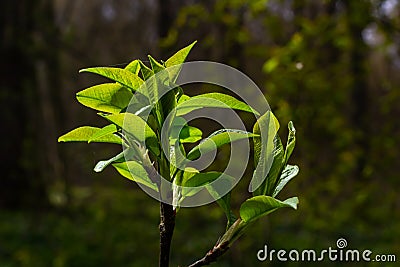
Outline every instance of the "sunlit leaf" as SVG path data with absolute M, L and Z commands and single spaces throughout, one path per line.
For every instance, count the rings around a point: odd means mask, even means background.
M 145 142 L 149 148 L 155 155 L 159 155 L 160 151 L 159 149 L 157 136 L 154 132 L 142 118 L 136 115 L 129 113 L 121 113 L 119 114 L 115 114 L 103 116 L 108 120 L 124 130 L 128 134 L 132 137 L 139 142 Z
M 140 63 L 139 60 L 134 60 L 128 64 L 124 69 L 129 71 L 137 75 L 138 75 L 141 69 Z
M 257 115 L 259 113 L 253 109 L 245 103 L 231 96 L 225 94 L 219 93 L 208 93 L 206 94 L 198 95 L 190 98 L 185 101 L 181 102 L 177 105 L 177 116 L 183 115 L 195 110 L 207 107 L 222 108 L 234 109 L 239 110 L 245 111 L 253 113 Z
M 274 197 L 283 189 L 285 185 L 297 175 L 299 171 L 299 167 L 295 165 L 287 165 L 283 171 L 280 177 L 277 185 L 272 195 Z
M 147 80 L 153 75 L 154 75 L 154 72 L 141 61 L 139 61 L 141 68 L 140 70 L 144 79 Z
M 162 71 L 166 68 L 163 65 L 156 60 L 150 55 L 148 55 L 148 56 L 153 73 L 157 73 Z
M 201 140 L 202 136 L 202 131 L 195 127 L 186 125 L 186 120 L 181 117 L 176 117 L 172 124 L 172 126 L 170 136 L 170 141 L 171 143 L 175 143 L 178 138 L 179 138 L 180 143 L 193 143 L 198 141 Z
M 142 84 L 143 84 L 143 80 L 137 75 L 128 70 L 119 68 L 109 67 L 96 67 L 92 68 L 88 68 L 80 70 L 80 72 L 88 72 L 97 74 L 103 76 L 123 85 L 132 90 L 135 91 L 139 90 Z
M 141 164 L 135 161 L 126 161 L 128 162 L 115 163 L 111 165 L 122 175 L 122 176 L 138 183 L 140 183 L 156 191 L 158 191 L 157 185 L 151 181 L 147 174 L 146 170 L 144 168 Z
M 118 130 L 116 126 L 117 125 L 111 124 L 100 129 L 95 133 L 92 135 L 88 141 L 89 143 L 92 142 L 92 141 L 103 137 L 114 133 L 118 131 Z
M 240 216 L 244 222 L 248 222 L 253 221 L 270 213 L 280 208 L 287 207 L 294 208 L 292 209 L 297 209 L 298 199 L 297 197 L 293 197 L 283 201 L 278 200 L 270 196 L 257 196 L 247 200 L 241 205 L 240 210 Z
M 190 51 L 197 41 L 194 42 L 188 46 L 178 51 L 165 62 L 165 66 L 169 69 L 167 69 L 170 75 L 171 82 L 175 82 L 178 76 L 181 69 L 180 65 L 184 63 Z
M 223 145 L 239 140 L 255 136 L 253 134 L 245 131 L 234 129 L 223 129 L 215 132 L 211 135 L 205 139 L 198 145 L 195 147 L 188 153 L 187 158 L 190 160 L 194 160 L 200 157 L 201 153 L 207 153 L 211 151 L 215 150 Z
M 279 128 L 279 123 L 275 116 L 274 116 L 272 112 L 268 111 L 258 119 L 253 128 L 253 133 L 258 135 L 253 137 L 254 149 L 255 170 L 249 188 L 249 192 L 254 192 L 263 183 L 267 176 L 269 172 L 273 162 L 274 158 L 274 139 L 277 132 Z M 260 192 L 255 192 L 256 194 Z
M 102 142 L 109 143 L 122 144 L 122 139 L 112 134 L 109 134 L 101 136 L 95 139 L 92 139 L 92 136 L 102 129 L 100 128 L 88 126 L 84 126 L 75 129 L 65 134 L 58 138 L 58 142 L 90 142 Z
M 274 146 L 272 154 L 273 159 L 272 164 L 269 170 L 266 178 L 263 182 L 253 193 L 253 195 L 272 195 L 273 192 L 277 181 L 283 168 L 283 164 L 282 162 L 284 155 L 284 151 L 282 143 L 278 135 L 275 135 L 274 142 Z
M 123 86 L 119 84 L 115 83 L 105 83 L 103 84 L 96 85 L 81 91 L 76 94 L 77 100 L 82 104 L 90 108 L 100 111 L 110 113 L 118 113 L 122 110 L 127 107 L 133 95 L 131 91 Z

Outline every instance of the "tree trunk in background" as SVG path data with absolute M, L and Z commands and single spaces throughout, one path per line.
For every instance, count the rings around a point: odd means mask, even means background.
M 48 184 L 61 176 L 61 166 L 56 145 L 56 123 L 60 118 L 56 117 L 54 105 L 59 105 L 57 82 L 58 67 L 56 47 L 50 46 L 48 40 L 53 41 L 58 38 L 54 29 L 52 2 L 48 0 L 38 1 L 19 1 L 7 0 L 0 3 L 3 14 L 1 18 L 1 70 L 0 101 L 2 110 L 0 136 L 2 143 L 2 159 L 0 163 L 2 174 L 0 180 L 0 207 L 13 209 L 30 207 L 35 208 L 48 206 Z
M 355 136 L 355 148 L 357 152 L 357 159 L 354 173 L 355 179 L 361 179 L 365 177 L 364 172 L 367 162 L 369 147 L 369 143 L 368 141 L 371 121 L 368 121 L 371 117 L 368 106 L 372 104 L 368 98 L 369 93 L 367 81 L 366 65 L 366 60 L 368 60 L 368 48 L 362 38 L 362 32 L 371 21 L 370 16 L 364 15 L 361 20 L 359 16 L 354 16 L 355 12 L 360 12 L 364 14 L 370 14 L 370 3 L 366 1 L 356 2 L 358 1 L 342 1 L 346 8 L 346 12 L 348 27 L 349 30 L 353 39 L 352 49 L 350 51 L 350 71 L 349 75 L 353 77 L 351 86 L 352 86 L 351 104 L 352 106 L 350 118 L 352 125 L 356 129 Z
M 2 123 L 0 134 L 2 140 L 2 159 L 0 163 L 2 175 L 0 182 L 0 205 L 7 208 L 16 208 L 28 205 L 42 205 L 47 202 L 45 182 L 39 174 L 38 153 L 36 130 L 35 124 L 38 120 L 38 110 L 36 105 L 37 101 L 35 93 L 36 81 L 34 63 L 34 44 L 33 37 L 30 33 L 32 29 L 34 19 L 31 11 L 35 4 L 31 1 L 17 1 L 9 0 L 1 2 L 0 6 L 3 13 L 1 24 L 1 37 L 2 41 L 1 48 L 1 94 L 0 98 L 2 111 Z

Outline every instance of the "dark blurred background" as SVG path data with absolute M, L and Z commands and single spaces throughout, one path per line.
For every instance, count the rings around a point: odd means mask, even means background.
M 96 175 L 92 170 L 96 162 L 114 155 L 121 148 L 112 145 L 80 144 L 57 144 L 58 136 L 80 125 L 104 126 L 105 122 L 75 100 L 75 93 L 100 81 L 93 75 L 77 73 L 80 68 L 91 66 L 125 66 L 132 58 L 146 60 L 147 54 L 163 59 L 195 40 L 199 40 L 188 60 L 207 60 L 225 63 L 238 68 L 249 76 L 263 89 L 272 109 L 281 123 L 280 135 L 285 139 L 287 121 L 293 120 L 297 129 L 297 146 L 290 162 L 300 165 L 300 175 L 288 185 L 280 197 L 297 195 L 300 199 L 299 211 L 281 210 L 254 225 L 215 266 L 311 266 L 306 262 L 258 262 L 256 254 L 266 243 L 270 249 L 325 249 L 336 246 L 336 239 L 347 238 L 348 248 L 372 250 L 376 254 L 397 254 L 397 263 L 400 259 L 400 199 L 399 195 L 400 135 L 400 2 L 396 0 L 325 1 L 311 0 L 222 0 L 218 1 L 172 0 L 102 0 L 92 1 L 60 0 L 1 0 L 0 5 L 1 65 L 0 74 L 1 137 L 0 218 L 0 266 L 156 266 L 158 253 L 158 203 L 146 195 L 133 183 L 121 177 L 112 168 Z M 225 218 L 215 203 L 201 208 L 182 209 L 178 214 L 172 254 L 172 266 L 187 265 L 210 249 L 224 229 Z M 247 195 L 248 174 L 234 191 L 233 201 L 235 209 Z M 324 262 L 323 266 L 366 266 L 362 263 Z M 399 266 L 394 263 L 375 263 L 368 266 Z M 226 157 L 218 153 L 217 164 Z

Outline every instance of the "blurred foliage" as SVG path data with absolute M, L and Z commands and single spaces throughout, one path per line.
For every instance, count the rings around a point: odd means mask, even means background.
M 232 64 L 239 62 L 238 67 L 246 66 L 245 72 L 265 85 L 265 94 L 278 118 L 284 123 L 292 119 L 298 126 L 299 145 L 293 160 L 300 163 L 301 169 L 298 181 L 292 183 L 288 193 L 301 191 L 299 213 L 288 216 L 286 220 L 278 216 L 270 219 L 271 223 L 269 229 L 274 230 L 269 239 L 261 241 L 275 248 L 326 248 L 341 236 L 346 237 L 352 247 L 371 247 L 377 250 L 398 252 L 400 248 L 399 240 L 390 233 L 398 232 L 400 213 L 400 201 L 395 189 L 400 184 L 396 167 L 399 163 L 398 145 L 400 140 L 400 124 L 393 118 L 399 115 L 399 93 L 400 82 L 396 74 L 399 70 L 399 41 L 398 37 L 400 4 L 395 1 L 221 1 L 215 3 L 209 0 L 208 5 L 200 4 L 183 8 L 169 37 L 163 41 L 166 46 L 187 39 L 201 25 L 207 25 L 208 30 L 203 37 L 210 45 L 205 49 L 217 49 L 222 53 L 216 59 Z M 308 266 L 309 263 L 280 263 L 276 266 Z M 265 77 L 258 77 L 255 71 L 249 72 L 255 65 L 265 73 Z M 225 29 L 216 33 L 213 29 Z
M 217 266 L 309 266 L 313 264 L 297 262 L 258 262 L 255 253 L 266 244 L 273 249 L 309 248 L 322 249 L 335 245 L 337 238 L 346 237 L 350 248 L 370 249 L 375 253 L 395 254 L 400 258 L 400 199 L 397 192 L 400 184 L 397 168 L 399 164 L 400 114 L 400 55 L 400 2 L 395 0 L 332 1 L 300 0 L 169 1 L 168 10 L 160 10 L 158 1 L 103 1 L 56 1 L 54 23 L 51 16 L 35 16 L 36 20 L 47 18 L 32 29 L 24 24 L 6 25 L 19 28 L 17 38 L 3 38 L 10 45 L 15 40 L 23 50 L 25 43 L 36 43 L 57 54 L 61 68 L 53 76 L 58 78 L 57 103 L 50 112 L 61 115 L 58 126 L 51 127 L 50 121 L 40 114 L 12 118 L 15 114 L 5 110 L 7 118 L 2 136 L 7 136 L 10 144 L 23 133 L 25 137 L 24 150 L 34 149 L 39 159 L 49 150 L 49 145 L 41 146 L 46 139 L 56 140 L 56 136 L 72 128 L 77 118 L 90 124 L 96 118 L 75 104 L 71 90 L 87 87 L 88 83 L 84 78 L 77 79 L 76 69 L 90 65 L 119 64 L 128 58 L 141 58 L 147 52 L 166 57 L 168 53 L 196 39 L 200 43 L 189 60 L 201 59 L 228 63 L 242 70 L 262 87 L 274 113 L 284 126 L 290 119 L 296 122 L 298 143 L 292 160 L 302 168 L 299 175 L 283 193 L 283 197 L 299 193 L 300 204 L 297 212 L 279 211 L 275 216 L 257 223 L 221 260 Z M 61 148 L 63 177 L 71 187 L 70 209 L 65 207 L 63 186 L 55 186 L 52 173 L 36 172 L 23 182 L 46 176 L 49 194 L 58 208 L 26 212 L 24 207 L 17 210 L 0 210 L 0 266 L 89 266 L 93 265 L 132 266 L 154 265 L 158 248 L 158 205 L 142 192 L 127 187 L 127 182 L 116 179 L 117 173 L 109 172 L 95 177 L 88 171 L 97 160 L 113 155 L 116 150 L 95 146 L 76 145 L 72 148 Z M 188 263 L 204 254 L 217 240 L 211 240 L 224 229 L 223 215 L 214 204 L 205 207 L 182 210 L 174 237 L 173 265 Z M 26 90 L 10 91 L 14 84 L 5 87 L 2 103 L 17 103 L 19 94 L 25 95 L 26 110 L 40 110 L 41 106 L 31 105 L 39 89 L 33 79 L 17 78 L 3 71 L 2 81 L 23 81 Z M 37 46 L 30 46 L 29 51 L 6 61 L 9 70 L 17 69 L 22 58 L 35 62 L 47 53 L 34 53 Z M 161 11 L 174 17 L 166 36 L 158 33 L 157 17 Z M 31 136 L 36 121 L 36 129 L 47 129 L 36 140 Z M 48 30 L 40 25 L 54 25 L 61 31 L 56 35 Z M 245 176 L 237 191 L 247 188 L 249 178 Z M 46 164 L 41 164 L 42 171 L 55 162 L 50 155 Z M 86 148 L 93 152 L 91 157 L 75 152 Z M 29 120 L 29 130 L 13 122 Z M 324 266 L 342 266 L 340 262 L 324 262 Z M 230 154 L 221 150 L 217 158 L 226 158 Z M 135 32 L 147 33 L 139 41 Z M 233 202 L 240 203 L 246 196 L 238 196 Z M 363 263 L 346 263 L 346 266 L 363 266 Z M 396 266 L 396 265 L 372 263 L 371 266 Z M 14 195 L 21 196 L 22 192 L 10 190 Z M 4 178 L 9 173 L 4 166 Z M 206 92 L 206 88 L 192 88 Z M 53 36 L 61 37 L 56 43 Z M 16 92 L 12 99 L 9 92 Z M 18 14 L 19 19 L 28 17 Z M 220 166 L 217 162 L 210 167 Z

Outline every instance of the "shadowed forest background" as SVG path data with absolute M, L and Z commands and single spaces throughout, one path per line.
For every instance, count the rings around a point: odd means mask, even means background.
M 300 173 L 285 189 L 280 199 L 298 194 L 300 202 L 298 211 L 281 210 L 254 225 L 215 266 L 311 266 L 306 262 L 258 262 L 256 254 L 266 243 L 270 249 L 325 249 L 336 246 L 336 239 L 347 238 L 348 248 L 372 250 L 376 254 L 395 254 L 400 261 L 400 199 L 399 195 L 400 133 L 400 2 L 396 0 L 325 1 L 309 0 L 223 0 L 219 1 L 171 0 L 100 0 L 96 1 L 54 0 L 4 0 L 0 3 L 1 67 L 0 75 L 1 136 L 0 215 L 0 266 L 156 266 L 158 253 L 158 203 L 141 191 L 137 185 L 119 175 L 111 168 L 99 174 L 93 172 L 96 162 L 113 156 L 121 148 L 112 145 L 82 144 L 57 144 L 57 137 L 80 125 L 104 126 L 106 122 L 75 101 L 75 93 L 100 81 L 93 75 L 77 73 L 79 69 L 91 66 L 124 66 L 135 58 L 146 60 L 147 53 L 163 60 L 192 41 L 199 40 L 187 60 L 209 60 L 228 64 L 239 69 L 252 78 L 263 91 L 273 111 L 281 123 L 280 136 L 287 136 L 287 121 L 293 120 L 297 130 L 297 145 L 290 162 L 300 165 Z M 224 216 L 215 203 L 200 208 L 182 209 L 177 219 L 172 252 L 172 266 L 187 265 L 202 256 L 215 243 L 225 224 Z M 247 173 L 233 193 L 233 204 L 245 198 L 251 174 Z M 230 155 L 228 147 L 220 152 L 213 167 L 220 165 Z M 362 263 L 323 262 L 323 266 L 366 266 Z M 367 266 L 398 266 L 374 262 Z

